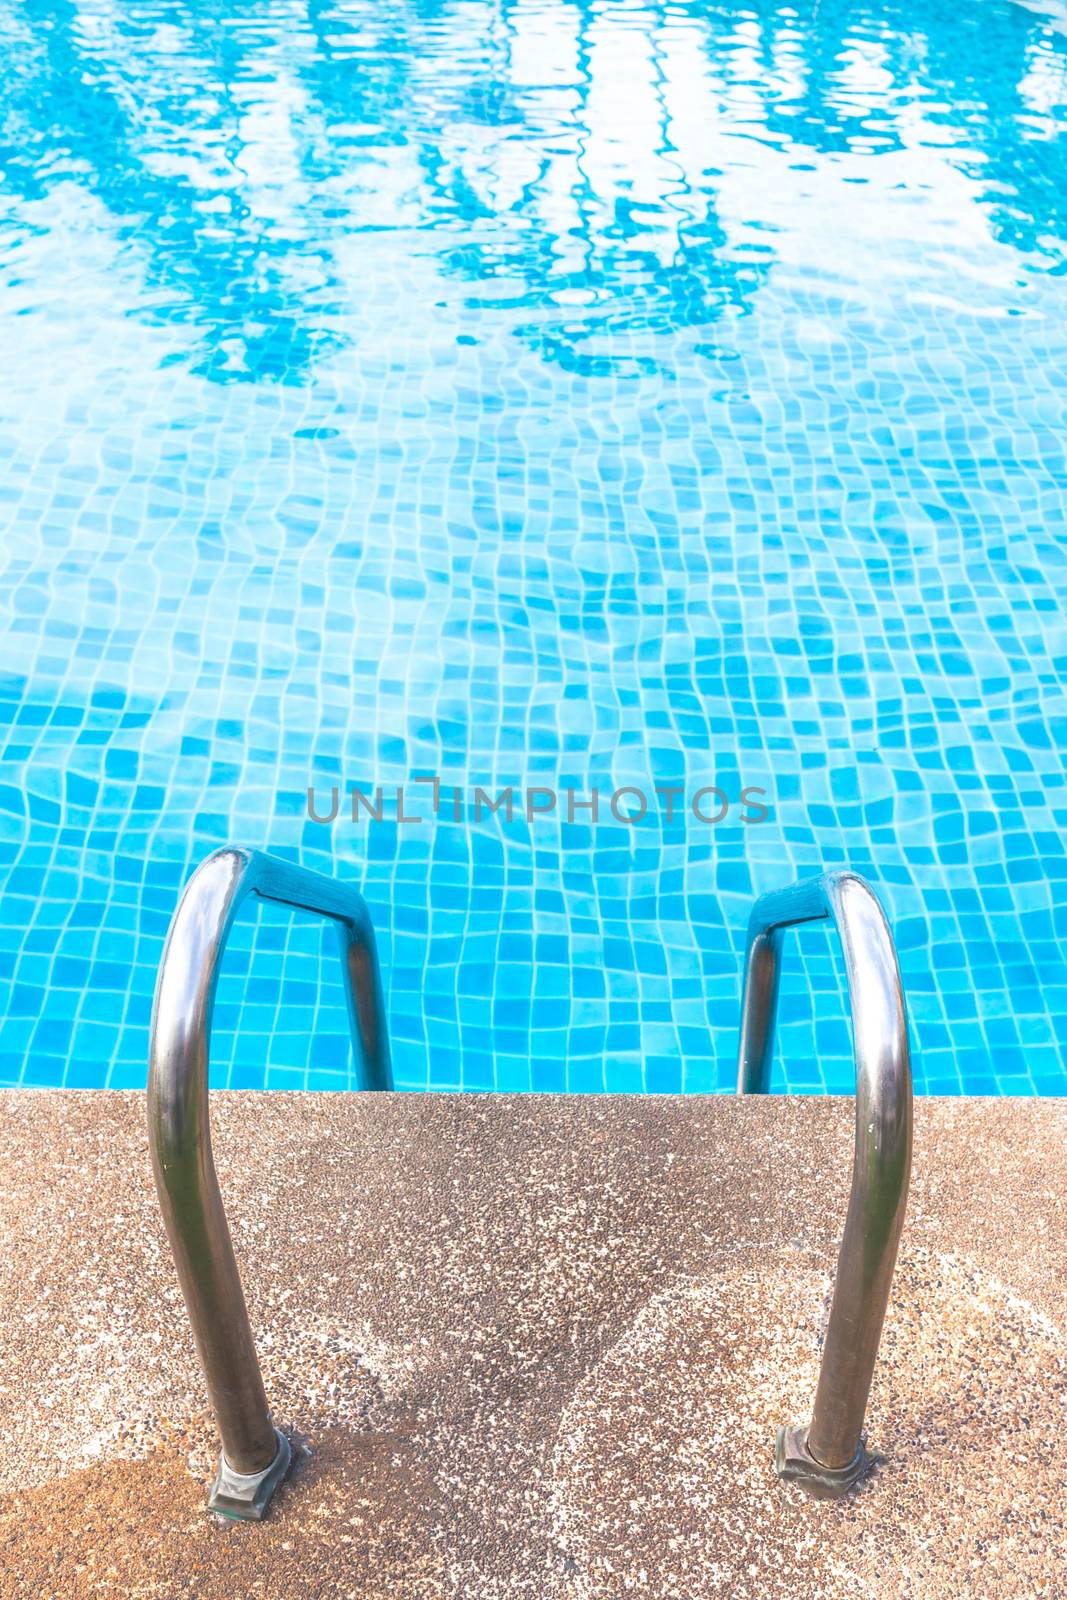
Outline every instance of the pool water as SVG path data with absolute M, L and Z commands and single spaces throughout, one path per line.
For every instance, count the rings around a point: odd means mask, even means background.
M 1067 1093 L 1067 9 L 997 0 L 722 5 L 232 0 L 3 0 L 0 249 L 3 773 L 0 777 L 0 1081 L 81 1086 L 143 1085 L 154 976 L 179 887 L 206 852 L 232 839 L 362 883 L 379 931 L 398 1083 L 411 1088 L 710 1091 L 733 1087 L 743 931 L 754 894 L 844 863 L 875 884 L 894 924 L 910 1011 L 917 1087 L 931 1092 Z M 321 925 L 267 907 L 235 928 L 218 997 L 211 1069 L 219 1086 L 342 1087 L 351 1083 L 339 982 Z M 848 1089 L 852 1071 L 838 952 L 824 927 L 790 936 L 777 1079 L 799 1090 Z M 553 811 L 454 817 L 479 787 L 551 790 Z M 382 821 L 347 813 L 350 786 L 386 789 Z M 698 819 L 688 797 L 710 786 L 727 798 L 721 822 Z M 684 790 L 672 817 L 629 796 L 659 787 Z M 741 789 L 765 790 L 768 817 L 742 821 Z M 423 822 L 396 822 L 396 785 Z M 566 810 L 596 787 L 605 811 Z

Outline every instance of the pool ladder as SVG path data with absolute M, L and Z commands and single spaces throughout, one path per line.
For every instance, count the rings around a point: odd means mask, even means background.
M 208 1056 L 212 1013 L 220 963 L 235 913 L 250 894 L 331 919 L 337 929 L 359 1088 L 382 1090 L 391 1088 L 391 1068 L 374 931 L 362 896 L 343 884 L 254 850 L 226 847 L 209 856 L 191 877 L 171 923 L 158 976 L 151 1027 L 147 1102 L 151 1156 L 162 1212 L 223 1445 L 208 1503 L 211 1510 L 229 1518 L 259 1520 L 292 1462 L 290 1442 L 271 1420 L 212 1156 L 208 1104 Z
M 160 1204 L 221 1438 L 221 1456 L 207 1506 L 231 1519 L 260 1520 L 292 1461 L 291 1443 L 271 1420 L 212 1157 L 207 1089 L 210 1028 L 219 966 L 235 913 L 249 894 L 323 916 L 337 927 L 359 1088 L 387 1091 L 392 1085 L 379 967 L 371 921 L 361 895 L 341 883 L 254 850 L 227 846 L 208 857 L 190 879 L 171 923 L 159 972 L 152 1019 L 148 1084 L 149 1143 Z M 838 870 L 767 895 L 755 904 L 747 935 L 737 1092 L 767 1093 L 772 1061 L 783 933 L 787 927 L 827 918 L 835 924 L 843 947 L 852 1018 L 856 1075 L 855 1149 L 851 1190 L 811 1423 L 777 1429 L 776 1471 L 817 1498 L 838 1497 L 854 1487 L 869 1467 L 862 1427 L 904 1215 L 911 1163 L 912 1095 L 904 999 L 892 937 L 878 899 L 863 878 Z

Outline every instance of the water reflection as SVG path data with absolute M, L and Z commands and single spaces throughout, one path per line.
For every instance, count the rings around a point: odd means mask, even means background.
M 695 353 L 717 361 L 730 357 L 729 319 L 745 314 L 782 255 L 782 235 L 848 223 L 818 214 L 827 197 L 817 178 L 909 195 L 917 203 L 879 216 L 888 251 L 920 257 L 924 195 L 964 178 L 949 206 L 980 211 L 994 239 L 1022 255 L 1029 273 L 1063 272 L 1067 234 L 1065 34 L 1053 19 L 1016 3 L 856 5 L 847 0 L 743 6 L 546 3 L 268 4 L 30 0 L 0 13 L 5 120 L 0 151 L 9 201 L 0 234 L 6 252 L 82 193 L 99 203 L 121 251 L 141 272 L 137 314 L 187 332 L 189 364 L 210 380 L 304 382 L 317 360 L 357 337 L 360 269 L 389 234 L 412 260 L 425 256 L 462 291 L 469 312 L 508 316 L 513 331 L 546 359 L 582 376 L 669 370 L 684 330 L 694 330 Z M 824 235 L 829 273 L 860 278 L 860 264 L 836 259 Z

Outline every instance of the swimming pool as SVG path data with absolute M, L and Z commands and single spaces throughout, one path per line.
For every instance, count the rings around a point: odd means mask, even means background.
M 152 986 L 180 885 L 203 855 L 231 838 L 361 882 L 378 928 L 398 1084 L 414 1088 L 708 1091 L 733 1087 L 743 931 L 754 894 L 844 862 L 875 884 L 895 924 L 920 1090 L 1067 1093 L 1067 538 L 1067 11 L 1004 1 L 758 5 L 196 3 L 29 3 L 0 7 L 4 108 L 0 302 L 7 375 L 0 392 L 4 770 L 0 780 L 0 1082 L 143 1086 Z M 216 1008 L 213 1081 L 236 1087 L 346 1086 L 345 1012 L 321 927 L 267 908 L 235 929 Z M 795 1089 L 848 1089 L 852 1070 L 834 941 L 816 928 L 790 941 L 778 1068 Z M 550 790 L 537 815 L 473 812 L 474 790 Z M 350 820 L 346 791 L 380 785 L 384 815 Z M 764 790 L 767 818 L 742 821 L 743 788 Z M 423 822 L 396 822 L 396 785 Z M 596 824 L 580 800 L 605 796 Z

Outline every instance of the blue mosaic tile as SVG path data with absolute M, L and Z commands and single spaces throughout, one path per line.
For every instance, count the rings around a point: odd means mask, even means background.
M 849 864 L 878 886 L 897 932 L 921 1089 L 937 1093 L 1067 1093 L 1067 465 L 1066 30 L 1053 7 L 989 0 L 972 16 L 947 0 L 672 6 L 527 0 L 436 6 L 233 4 L 224 17 L 195 0 L 58 8 L 32 0 L 0 14 L 0 256 L 6 363 L 0 398 L 0 1083 L 140 1086 L 156 969 L 177 893 L 199 858 L 228 840 L 259 846 L 363 885 L 379 933 L 398 1082 L 413 1089 L 711 1092 L 732 1088 L 744 929 L 753 895 L 825 867 Z M 235 926 L 218 993 L 212 1072 L 220 1086 L 345 1088 L 352 1084 L 334 947 L 314 922 L 265 906 Z M 840 956 L 823 928 L 790 940 L 774 1084 L 812 1092 L 851 1087 Z M 440 815 L 420 824 L 310 820 L 305 790 L 391 788 L 436 775 L 445 787 Z M 722 788 L 732 807 L 716 826 L 682 815 L 592 819 L 582 799 L 656 787 Z M 454 820 L 451 787 L 556 791 L 551 816 Z M 769 819 L 746 826 L 737 805 L 746 785 L 766 791 Z

